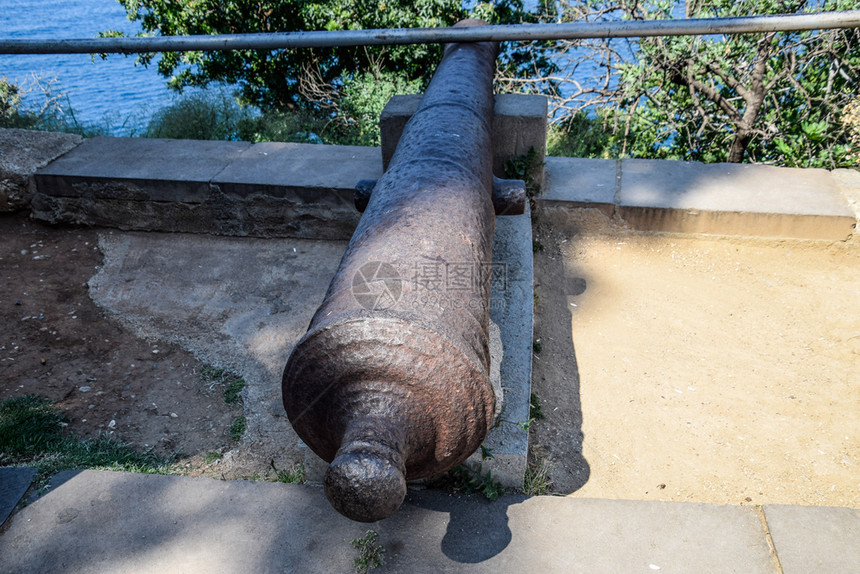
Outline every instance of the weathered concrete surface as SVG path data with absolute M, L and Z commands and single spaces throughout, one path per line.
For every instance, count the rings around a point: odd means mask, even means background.
M 0 526 L 2 526 L 26 492 L 35 476 L 38 469 L 32 468 L 0 467 Z
M 532 147 L 537 154 L 531 177 L 539 189 L 543 185 L 545 161 L 547 102 L 545 96 L 518 94 L 496 94 L 495 101 L 493 128 L 494 140 L 494 174 L 498 177 L 506 177 L 504 166 L 506 161 L 512 157 L 526 155 Z M 423 96 L 422 94 L 394 96 L 390 99 L 380 116 L 380 124 L 383 166 L 386 170 L 406 123 L 419 106 Z
M 855 215 L 829 172 L 821 169 L 801 169 L 745 164 L 703 164 L 695 162 L 626 159 L 622 161 L 618 214 L 629 226 L 641 230 L 796 238 L 844 240 L 854 232 Z
M 617 190 L 619 183 L 619 164 L 616 160 L 599 159 L 569 158 L 547 157 L 546 162 L 546 174 L 544 190 L 537 199 L 543 209 L 588 207 L 597 209 L 610 217 L 614 214 Z
M 531 388 L 533 326 L 533 255 L 531 245 L 532 230 L 529 208 L 523 215 L 497 217 L 493 247 L 493 278 L 491 282 L 490 319 L 499 327 L 501 348 L 497 352 L 501 360 L 498 366 L 501 386 L 504 394 L 502 410 L 497 412 L 497 426 L 490 431 L 483 445 L 492 450 L 493 458 L 481 461 L 481 452 L 474 453 L 467 462 L 473 465 L 480 464 L 484 472 L 491 471 L 493 477 L 506 487 L 521 488 L 527 463 L 528 445 L 528 433 L 518 423 L 529 420 L 529 403 Z
M 778 558 L 785 574 L 856 572 L 860 563 L 860 510 L 834 507 L 811 507 L 780 505 L 765 505 L 763 509 Z
M 125 230 L 167 231 L 265 237 L 293 237 L 315 239 L 349 239 L 360 216 L 352 205 L 352 190 L 358 179 L 378 177 L 381 173 L 379 149 L 301 144 L 192 141 L 104 137 L 88 140 L 78 148 L 38 172 L 35 177 L 37 192 L 33 201 L 33 217 L 48 222 L 115 227 Z
M 227 238 L 199 235 L 105 232 L 101 237 L 99 246 L 106 261 L 90 282 L 90 294 L 96 304 L 111 312 L 134 332 L 148 339 L 175 342 L 206 363 L 241 374 L 247 383 L 243 392 L 248 428 L 243 440 L 249 452 L 265 461 L 274 460 L 278 468 L 288 467 L 299 459 L 298 439 L 289 424 L 282 405 L 280 384 L 282 371 L 293 345 L 305 332 L 314 310 L 318 307 L 346 246 L 344 242 L 274 239 Z
M 32 178 L 37 170 L 80 144 L 83 138 L 77 135 L 58 133 L 41 132 L 17 129 L 0 129 L 0 212 L 10 212 L 28 208 L 34 192 Z
M 836 169 L 831 172 L 832 176 L 853 210 L 857 221 L 860 222 L 860 169 Z
M 7 531 L 0 538 L 0 572 L 64 572 L 71 574 L 122 571 L 170 573 L 175 572 L 351 572 L 358 553 L 349 544 L 369 528 L 338 515 L 326 502 L 321 488 L 284 484 L 88 471 L 63 475 L 64 482 L 14 516 Z M 385 552 L 385 565 L 373 572 L 608 572 L 710 572 L 777 573 L 759 516 L 755 508 L 673 503 L 577 499 L 507 495 L 492 504 L 480 497 L 449 496 L 442 492 L 410 489 L 402 510 L 390 518 L 372 525 Z

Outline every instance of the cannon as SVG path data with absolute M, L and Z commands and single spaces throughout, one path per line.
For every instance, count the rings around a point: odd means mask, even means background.
M 395 513 L 406 496 L 406 481 L 440 474 L 461 463 L 480 446 L 494 421 L 497 397 L 489 377 L 489 294 L 495 214 L 524 212 L 525 186 L 494 178 L 492 132 L 494 99 L 492 87 L 498 44 L 489 42 L 449 44 L 419 107 L 405 127 L 387 171 L 373 186 L 359 186 L 355 204 L 365 210 L 318 311 L 287 361 L 282 380 L 283 402 L 290 422 L 301 439 L 329 465 L 324 481 L 326 496 L 334 508 L 351 519 L 370 523 Z M 482 25 L 482 21 L 466 20 L 457 25 Z

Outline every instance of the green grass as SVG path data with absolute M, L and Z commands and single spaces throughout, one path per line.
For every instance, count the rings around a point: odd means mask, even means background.
M 541 459 L 534 462 L 527 467 L 524 478 L 524 494 L 533 496 L 536 495 L 544 495 L 549 493 L 552 485 L 552 481 L 549 476 L 554 466 L 546 459 Z
M 241 401 L 241 392 L 244 388 L 246 384 L 243 378 L 231 372 L 209 365 L 202 365 L 199 369 L 199 374 L 202 381 L 207 384 L 213 389 L 218 386 L 222 386 L 222 393 L 225 403 L 230 404 L 234 404 Z
M 367 530 L 363 537 L 352 540 L 350 544 L 354 548 L 359 551 L 359 556 L 354 559 L 354 563 L 356 570 L 359 574 L 363 574 L 384 564 L 383 554 L 387 551 L 377 543 L 378 535 L 374 530 Z
M 241 399 L 240 394 L 246 385 L 244 379 L 240 377 L 236 377 L 228 380 L 225 384 L 223 391 L 223 395 L 224 401 L 228 404 L 232 404 L 236 403 Z
M 530 418 L 536 420 L 541 420 L 545 418 L 545 416 L 542 411 L 541 405 L 539 399 L 535 393 L 530 393 L 530 400 L 529 404 L 530 408 Z
M 451 480 L 453 489 L 465 492 L 466 494 L 479 493 L 485 496 L 489 501 L 496 501 L 503 492 L 503 488 L 501 484 L 492 477 L 491 471 L 483 472 L 481 464 L 472 469 L 469 465 L 458 465 L 446 474 Z
M 306 473 L 304 463 L 299 463 L 289 470 L 283 470 L 277 471 L 276 482 L 281 482 L 291 484 L 303 484 L 306 480 Z M 272 463 L 272 467 L 274 468 L 274 463 Z
M 246 430 L 247 426 L 247 422 L 246 417 L 242 416 L 238 416 L 234 418 L 229 431 L 231 439 L 235 441 L 239 441 Z
M 203 460 L 205 464 L 210 464 L 223 458 L 223 454 L 219 452 L 215 451 L 209 451 L 204 455 Z
M 47 398 L 36 395 L 26 395 L 9 399 L 0 403 L 0 465 L 29 465 L 39 469 L 38 480 L 43 481 L 57 472 L 76 469 L 107 469 L 133 472 L 167 474 L 170 470 L 170 461 L 148 452 L 140 453 L 125 443 L 110 437 L 102 436 L 90 439 L 80 439 L 64 431 L 62 424 L 66 418 L 50 402 Z

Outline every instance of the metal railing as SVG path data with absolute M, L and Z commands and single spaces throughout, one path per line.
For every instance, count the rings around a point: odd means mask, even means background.
M 520 41 L 696 35 L 715 35 L 860 27 L 860 10 L 838 12 L 722 18 L 561 23 L 557 24 L 503 25 L 436 28 L 417 28 L 323 31 L 195 36 L 122 37 L 73 39 L 0 39 L 0 54 L 136 53 L 241 50 L 249 49 L 268 50 L 324 47 L 493 41 Z

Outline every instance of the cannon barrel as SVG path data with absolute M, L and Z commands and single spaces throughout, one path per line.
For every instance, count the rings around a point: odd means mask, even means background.
M 489 293 L 494 225 L 492 124 L 494 100 L 492 87 L 498 44 L 484 42 L 449 44 L 420 106 L 405 128 L 388 169 L 374 187 L 365 210 L 322 303 L 288 361 L 283 376 L 283 402 L 290 421 L 300 438 L 329 465 L 325 478 L 325 494 L 337 511 L 354 520 L 369 522 L 385 518 L 397 510 L 406 496 L 406 481 L 439 474 L 459 464 L 479 447 L 494 421 L 496 400 L 489 374 Z M 471 20 L 460 24 L 475 25 L 482 22 Z

